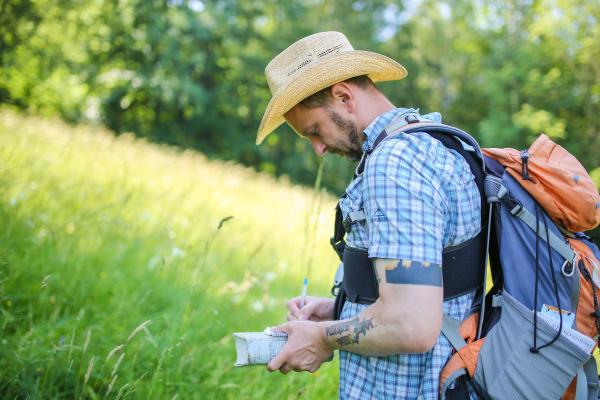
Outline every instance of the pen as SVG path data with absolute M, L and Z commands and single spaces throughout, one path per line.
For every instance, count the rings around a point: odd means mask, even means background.
M 303 288 L 300 300 L 300 308 L 302 308 L 304 307 L 306 303 L 307 288 L 308 282 L 308 280 L 305 276 L 303 284 Z

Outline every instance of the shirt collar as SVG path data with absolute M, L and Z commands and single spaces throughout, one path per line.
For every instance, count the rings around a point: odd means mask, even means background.
M 395 119 L 403 114 L 412 113 L 416 113 L 418 116 L 418 110 L 410 108 L 394 108 L 384 112 L 377 116 L 367 127 L 363 132 L 365 134 L 366 138 L 362 145 L 363 152 L 367 152 L 371 150 L 379 134 Z

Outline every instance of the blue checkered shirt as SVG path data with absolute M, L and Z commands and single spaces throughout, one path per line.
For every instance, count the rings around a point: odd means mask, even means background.
M 346 196 L 339 201 L 344 219 L 349 213 L 364 211 L 366 220 L 353 223 L 346 237 L 347 246 L 368 250 L 369 257 L 409 260 L 442 264 L 442 248 L 459 244 L 475 236 L 480 230 L 480 196 L 468 164 L 460 155 L 425 133 L 404 134 L 400 133 L 382 141 L 369 156 L 363 174 L 355 178 L 346 189 Z M 384 357 L 368 357 L 340 350 L 340 383 L 339 394 L 341 399 L 438 399 L 439 372 L 451 354 L 451 345 L 444 336 L 440 335 L 434 348 L 426 353 L 402 354 Z M 420 116 L 417 110 L 397 108 L 381 114 L 364 131 L 367 138 L 363 145 L 363 152 L 370 152 L 379 133 L 397 118 L 403 118 L 410 114 L 434 122 L 441 122 L 441 116 L 437 113 Z M 444 302 L 443 311 L 455 319 L 462 320 L 470 308 L 474 292 Z M 346 301 L 340 319 L 352 318 L 368 306 Z

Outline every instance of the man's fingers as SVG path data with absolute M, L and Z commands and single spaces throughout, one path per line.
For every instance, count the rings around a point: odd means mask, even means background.
M 297 302 L 299 298 L 295 298 L 287 302 L 287 307 L 291 314 L 297 317 L 300 310 L 300 309 Z
M 312 315 L 314 314 L 315 308 L 317 305 L 316 301 L 312 303 L 309 303 L 304 306 L 299 312 L 297 318 L 298 316 L 298 320 L 309 320 Z
M 290 312 L 287 314 L 287 320 L 290 321 L 294 321 L 299 320 L 301 321 L 310 319 L 314 312 L 313 309 L 314 308 L 312 304 L 309 304 L 299 310 L 297 314 L 292 314 L 294 313 Z
M 287 360 L 288 355 L 286 350 L 289 343 L 284 346 L 281 350 L 267 365 L 267 370 L 272 371 L 270 372 L 280 369 Z M 289 323 L 285 323 L 278 326 L 274 327 L 274 329 L 283 332 L 290 334 Z
M 291 329 L 291 325 L 288 321 L 288 323 L 284 323 L 274 327 L 272 328 L 279 331 L 287 333 L 289 336 Z
M 287 356 L 282 349 L 267 365 L 267 370 L 271 372 L 278 370 L 284 365 L 286 360 Z
M 288 364 L 285 364 L 279 369 L 281 373 L 285 374 L 289 373 L 292 369 L 291 368 Z
M 313 373 L 318 370 L 320 366 L 316 366 L 318 367 L 311 367 L 308 369 L 307 370 L 308 372 Z

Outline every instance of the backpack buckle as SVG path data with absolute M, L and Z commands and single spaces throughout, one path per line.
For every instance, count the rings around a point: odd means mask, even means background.
M 408 125 L 409 124 L 417 123 L 419 122 L 419 118 L 414 114 L 409 114 L 404 117 L 406 118 L 404 118 Z
M 343 220 L 342 223 L 344 230 L 346 233 L 350 233 L 351 232 L 352 222 L 350 216 L 349 216 Z
M 339 264 L 335 274 L 334 279 L 333 285 L 331 289 L 331 293 L 333 296 L 337 296 L 341 289 L 343 284 L 344 271 L 343 266 L 343 262 Z
M 523 207 L 521 203 L 513 199 L 513 206 L 510 210 L 511 214 L 518 217 L 523 209 Z
M 332 247 L 340 259 L 340 260 L 343 259 L 343 254 L 345 246 L 345 244 L 344 240 L 342 240 L 336 241 L 334 237 L 330 238 L 330 243 Z
M 518 217 L 523 210 L 523 205 L 519 201 L 515 199 L 511 196 L 509 191 L 503 186 L 501 186 L 498 192 L 497 197 L 500 201 L 502 203 L 507 206 L 509 210 L 512 215 Z

